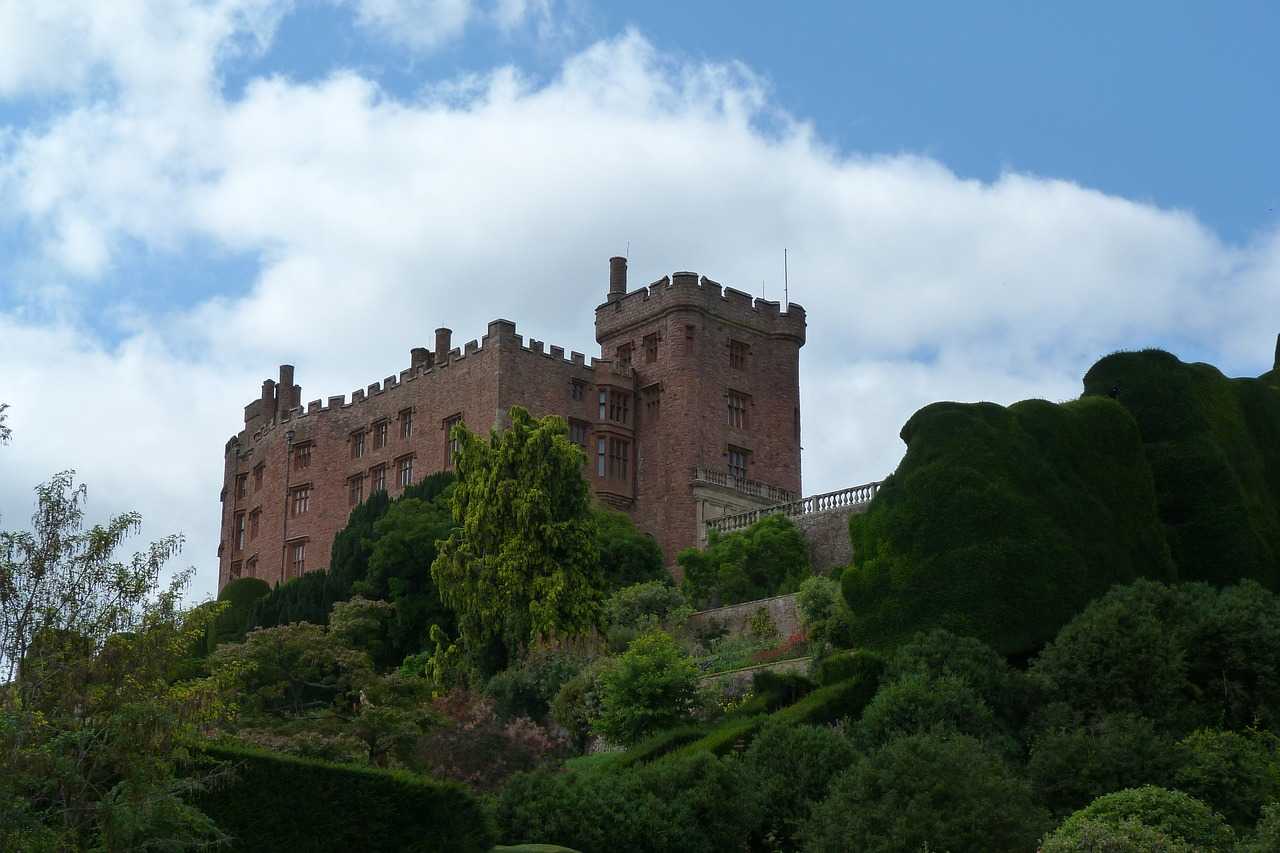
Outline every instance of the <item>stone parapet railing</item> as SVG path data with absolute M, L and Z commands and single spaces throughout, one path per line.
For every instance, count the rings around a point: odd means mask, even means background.
M 862 507 L 870 503 L 882 483 L 878 481 L 840 490 L 808 497 L 802 499 L 709 520 L 705 522 L 706 530 L 726 533 L 747 528 L 762 518 L 778 514 L 794 517 L 831 510 Z
M 722 470 L 699 466 L 692 470 L 692 481 L 730 489 L 746 495 L 782 503 L 793 501 L 797 498 L 795 493 L 763 482 L 735 477 Z

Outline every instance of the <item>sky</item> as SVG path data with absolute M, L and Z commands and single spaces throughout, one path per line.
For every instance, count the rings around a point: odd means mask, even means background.
M 0 0 L 0 401 L 9 403 L 13 442 L 0 449 L 0 525 L 20 528 L 31 514 L 34 485 L 69 467 L 87 484 L 92 520 L 135 509 L 145 520 L 134 546 L 175 531 L 187 537 L 178 565 L 196 566 L 195 599 L 214 594 L 223 445 L 242 425 L 242 409 L 281 362 L 295 364 L 304 401 L 349 392 L 408 366 L 408 352 L 446 324 L 457 342 L 480 337 L 489 319 L 513 318 L 524 335 L 596 355 L 591 310 L 605 297 L 609 256 L 629 255 L 632 287 L 689 269 L 745 291 L 779 299 L 787 250 L 790 298 L 806 308 L 810 325 L 801 363 L 804 492 L 813 494 L 884 477 L 902 457 L 901 424 L 931 400 L 1074 399 L 1088 365 L 1111 350 L 1158 346 L 1242 376 L 1269 370 L 1280 321 L 1280 55 L 1280 7 L 1273 3 L 735 3 L 631 4 L 567 0 L 117 0 L 112 3 Z

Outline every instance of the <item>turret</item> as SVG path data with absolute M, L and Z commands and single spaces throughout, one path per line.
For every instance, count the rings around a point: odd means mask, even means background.
M 624 297 L 627 291 L 627 258 L 614 256 L 610 260 L 610 271 L 608 297 L 608 302 Z

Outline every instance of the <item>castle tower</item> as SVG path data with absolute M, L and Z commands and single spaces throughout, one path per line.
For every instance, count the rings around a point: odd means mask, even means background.
M 612 423 L 617 432 L 592 450 L 606 457 L 595 473 L 617 471 L 613 458 L 619 447 L 607 440 L 630 441 L 632 500 L 619 485 L 614 503 L 629 510 L 642 530 L 655 531 L 669 566 L 682 548 L 701 543 L 704 520 L 799 498 L 801 486 L 799 416 L 799 351 L 805 342 L 806 316 L 800 305 L 779 306 L 689 272 L 677 272 L 646 287 L 627 292 L 625 259 L 611 258 L 608 299 L 595 310 L 596 338 L 615 378 L 609 389 L 621 395 L 630 387 L 629 426 L 613 417 L 621 408 L 605 397 L 597 430 L 606 433 Z M 630 426 L 630 437 L 620 429 Z

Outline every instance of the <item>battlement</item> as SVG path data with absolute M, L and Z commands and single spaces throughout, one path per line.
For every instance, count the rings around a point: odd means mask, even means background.
M 346 394 L 311 400 L 305 405 L 286 406 L 282 404 L 301 399 L 301 386 L 291 386 L 292 394 L 277 404 L 279 383 L 269 379 L 264 382 L 262 397 L 245 405 L 245 430 L 256 442 L 280 425 L 289 424 L 294 428 L 305 427 L 308 418 L 325 416 L 334 411 L 351 410 L 389 394 L 394 395 L 411 383 L 446 376 L 451 366 L 500 351 L 538 357 L 569 367 L 581 368 L 583 381 L 591 381 L 597 358 L 588 359 L 582 352 L 571 350 L 566 358 L 564 347 L 531 338 L 525 343 L 512 321 L 497 319 L 488 324 L 487 333 L 480 338 L 468 341 L 462 347 L 424 356 L 424 348 L 412 348 L 411 367 L 351 392 L 349 402 Z M 448 336 L 440 337 L 438 329 L 437 346 L 447 346 Z M 291 382 L 292 366 L 281 374 Z M 274 410 L 274 418 L 268 416 Z
M 693 272 L 676 272 L 646 286 L 625 293 L 611 292 L 609 300 L 596 308 L 595 322 L 598 341 L 667 312 L 678 310 L 698 310 L 715 317 L 747 327 L 768 335 L 795 338 L 803 345 L 805 339 L 806 317 L 804 307 L 791 302 L 784 311 L 779 302 L 758 298 Z

